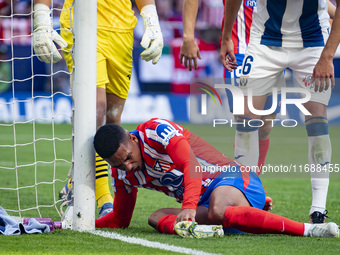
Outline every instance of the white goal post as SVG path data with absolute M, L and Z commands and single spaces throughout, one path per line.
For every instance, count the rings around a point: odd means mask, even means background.
M 26 217 L 45 218 L 51 218 L 55 221 L 65 221 L 67 227 L 79 231 L 89 231 L 95 229 L 95 155 L 93 145 L 93 139 L 96 129 L 96 44 L 97 0 L 73 0 L 74 16 L 72 31 L 74 39 L 74 46 L 71 51 L 74 67 L 72 73 L 66 70 L 64 60 L 54 64 L 46 64 L 37 60 L 32 46 L 33 24 L 33 0 L 14 5 L 15 0 L 11 0 L 11 5 L 4 6 L 8 9 L 0 9 L 0 150 L 0 206 L 4 208 L 8 214 L 20 220 Z M 59 198 L 59 192 L 66 182 L 68 177 L 67 172 L 72 172 L 73 188 L 73 194 L 69 209 L 64 213 L 62 207 L 64 201 Z M 51 0 L 52 16 L 60 14 L 63 1 Z M 58 86 L 67 82 L 70 89 L 64 91 Z M 58 18 L 53 18 L 55 28 L 59 33 Z M 60 76 L 65 77 L 61 82 Z
M 79 231 L 90 230 L 94 230 L 95 208 L 95 154 L 92 141 L 96 130 L 96 63 L 97 21 L 97 0 L 75 0 L 74 5 L 74 34 L 75 38 L 74 61 L 75 68 L 73 89 L 74 109 L 74 174 L 73 178 L 74 182 L 74 198 L 73 221 L 72 228 Z

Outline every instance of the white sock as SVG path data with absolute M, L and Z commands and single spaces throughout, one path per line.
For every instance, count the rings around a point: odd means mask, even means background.
M 236 160 L 242 164 L 250 167 L 255 171 L 257 166 L 259 155 L 259 145 L 258 130 L 253 131 L 249 132 L 244 132 L 236 131 L 235 138 L 235 144 L 234 155 Z
M 312 205 L 310 211 L 310 216 L 313 212 L 318 211 L 324 214 L 326 207 L 326 202 L 328 190 L 329 183 L 329 179 L 313 178 L 311 179 L 312 191 Z
M 311 215 L 314 211 L 318 211 L 324 213 L 326 206 L 326 202 L 329 183 L 329 166 L 331 159 L 331 145 L 328 133 L 327 135 L 313 136 L 308 136 L 308 142 L 309 152 L 308 150 L 310 168 L 312 192 L 312 205 L 310 211 Z

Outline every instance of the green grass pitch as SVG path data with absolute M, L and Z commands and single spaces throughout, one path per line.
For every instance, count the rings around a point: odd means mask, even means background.
M 140 189 L 134 214 L 129 229 L 108 230 L 119 234 L 197 250 L 217 254 L 337 254 L 340 249 L 340 239 L 307 238 L 277 235 L 254 235 L 250 234 L 236 235 L 227 235 L 220 239 L 205 239 L 201 240 L 183 239 L 177 236 L 161 235 L 147 225 L 147 217 L 156 210 L 165 207 L 181 207 L 175 200 L 157 192 Z M 70 166 L 68 162 L 49 163 L 56 157 L 71 160 L 70 140 L 39 140 L 35 145 L 29 144 L 33 139 L 33 130 L 35 130 L 35 139 L 52 136 L 53 131 L 59 137 L 67 139 L 72 129 L 69 125 L 56 125 L 54 130 L 48 125 L 40 125 L 34 126 L 26 124 L 16 126 L 16 143 L 29 143 L 16 149 L 18 157 L 14 157 L 13 149 L 0 147 L 0 166 L 12 167 L 16 165 L 28 164 L 35 161 L 40 162 L 34 166 L 22 167 L 16 176 L 12 171 L 0 168 L 0 188 L 15 186 L 17 181 L 21 186 L 28 186 L 33 184 L 35 179 L 39 182 L 47 182 L 54 178 L 52 169 L 57 168 L 56 178 L 62 180 L 55 183 L 55 192 L 51 187 L 52 185 L 43 184 L 20 191 L 20 198 L 21 208 L 34 207 L 36 202 L 35 189 L 37 189 L 39 203 L 53 203 L 53 191 L 56 195 L 63 185 Z M 80 233 L 69 230 L 58 230 L 41 235 L 0 236 L 0 254 L 172 254 L 172 252 L 123 242 L 86 233 Z M 283 174 L 279 173 L 271 174 L 265 173 L 260 176 L 268 196 L 272 196 L 274 203 L 274 208 L 272 212 L 302 222 L 307 222 L 309 209 L 311 202 L 311 186 L 308 174 Z M 294 128 L 274 128 L 271 135 L 271 141 L 266 164 L 277 165 L 303 165 L 308 162 L 307 151 L 307 139 L 305 127 L 301 126 Z M 209 126 L 184 126 L 199 134 L 226 155 L 232 157 L 233 151 L 234 129 L 227 127 L 220 127 L 213 129 Z M 327 204 L 327 208 L 332 221 L 340 224 L 340 201 L 339 197 L 340 183 L 340 173 L 333 173 L 331 176 Z M 330 126 L 330 133 L 333 149 L 332 164 L 340 164 L 340 126 Z M 0 189 L 0 205 L 6 208 L 18 208 L 17 193 Z M 13 128 L 0 126 L 0 145 L 13 144 Z M 51 217 L 56 221 L 60 219 L 54 208 L 41 209 L 42 217 Z M 25 212 L 23 216 L 36 216 L 37 210 Z M 137 125 L 123 125 L 128 129 L 134 129 Z M 32 151 L 36 151 L 35 157 Z

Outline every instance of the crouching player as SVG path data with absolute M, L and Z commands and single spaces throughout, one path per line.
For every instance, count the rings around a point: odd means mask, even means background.
M 175 123 L 170 121 L 155 118 L 139 125 L 136 130 L 129 132 L 118 125 L 110 124 L 101 127 L 97 132 L 94 138 L 94 146 L 97 153 L 111 165 L 113 178 L 112 182 L 115 195 L 113 211 L 96 221 L 96 228 L 125 228 L 129 226 L 132 216 L 137 196 L 137 188 L 146 188 L 162 192 L 182 203 L 182 209 L 168 208 L 158 210 L 149 217 L 149 224 L 160 232 L 170 234 L 177 233 L 184 237 L 198 237 L 219 236 L 223 234 L 222 226 L 226 228 L 233 228 L 250 233 L 269 234 L 280 234 L 304 236 L 333 237 L 339 237 L 339 230 L 337 224 L 333 223 L 316 224 L 300 223 L 262 210 L 265 203 L 265 194 L 261 182 L 256 173 L 250 171 L 236 161 L 225 156 L 206 141 Z

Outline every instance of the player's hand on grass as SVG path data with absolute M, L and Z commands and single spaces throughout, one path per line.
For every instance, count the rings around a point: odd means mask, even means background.
M 191 221 L 195 222 L 196 210 L 192 209 L 183 209 L 178 215 L 175 221 L 175 224 L 179 223 L 177 222 L 186 221 Z
M 319 91 L 320 92 L 321 92 L 328 89 L 331 84 L 331 88 L 334 88 L 335 84 L 334 73 L 333 58 L 328 58 L 323 56 L 322 55 L 313 70 L 313 74 L 312 77 L 315 84 L 315 92 Z
M 192 71 L 192 66 L 194 66 L 194 69 L 197 70 L 197 58 L 201 59 L 200 53 L 197 44 L 194 39 L 194 38 L 190 39 L 187 39 L 189 40 L 184 39 L 182 45 L 181 44 L 180 57 L 180 63 L 183 64 L 184 64 L 185 68 L 189 68 L 189 71 Z M 184 58 L 184 62 L 183 60 Z
M 141 54 L 141 58 L 147 62 L 151 60 L 154 65 L 158 62 L 162 54 L 163 46 L 163 38 L 161 30 L 158 19 L 158 17 L 155 5 L 151 4 L 144 6 L 141 10 L 141 14 L 143 18 L 145 32 L 143 36 L 140 44 L 145 50 Z
M 220 57 L 220 61 L 221 59 L 223 66 L 229 71 L 231 72 L 234 71 L 232 70 L 237 68 L 237 63 L 236 58 L 234 54 L 234 47 L 233 43 L 231 39 L 227 39 L 223 38 L 221 44 Z
M 57 43 L 60 47 L 64 48 L 68 45 L 64 39 L 52 28 L 52 23 L 50 15 L 50 8 L 44 4 L 34 4 L 34 24 L 33 43 L 33 47 L 36 54 L 39 60 L 47 63 L 51 63 L 51 62 L 55 63 L 61 60 L 62 58 L 57 48 L 53 42 Z

